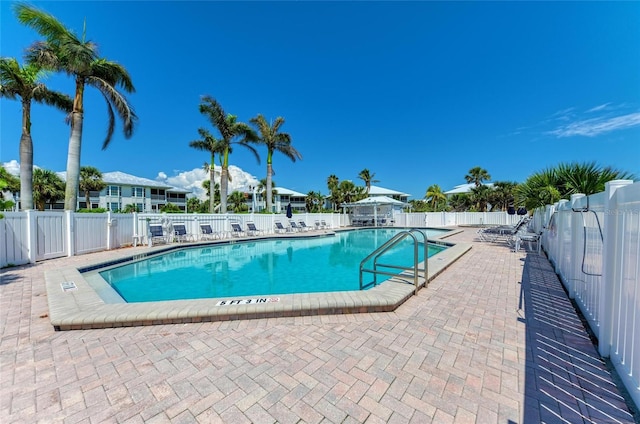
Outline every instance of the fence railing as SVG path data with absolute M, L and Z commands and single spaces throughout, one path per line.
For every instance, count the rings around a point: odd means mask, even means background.
M 607 182 L 605 192 L 587 196 L 576 194 L 569 199 L 536 211 L 533 218 L 534 228 L 542 233 L 542 244 L 547 254 L 570 297 L 574 299 L 598 340 L 598 348 L 601 355 L 610 358 L 636 405 L 640 407 L 640 183 L 624 180 Z

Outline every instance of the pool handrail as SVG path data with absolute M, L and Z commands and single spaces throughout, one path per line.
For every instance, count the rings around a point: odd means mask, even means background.
M 424 283 L 426 287 L 428 283 L 428 242 L 426 233 L 416 227 L 396 234 L 389 240 L 375 250 L 361 261 L 359 274 L 360 290 L 363 290 L 363 272 L 369 272 L 374 275 L 372 284 L 377 285 L 377 274 L 393 276 L 398 276 L 398 274 L 377 269 L 378 266 L 405 270 L 409 270 L 413 269 L 414 273 L 414 286 L 415 284 L 414 294 L 417 294 L 419 286 L 418 283 L 418 238 L 412 233 L 417 232 L 423 236 L 424 244 L 424 278 Z M 411 268 L 397 265 L 379 264 L 377 262 L 380 256 L 408 236 L 411 236 L 414 242 L 414 264 Z M 374 257 L 375 256 L 373 269 L 365 269 L 364 264 Z

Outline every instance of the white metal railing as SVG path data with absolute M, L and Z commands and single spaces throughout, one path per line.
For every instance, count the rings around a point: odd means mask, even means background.
M 543 231 L 542 244 L 555 270 L 570 296 L 575 301 L 598 340 L 598 348 L 601 355 L 610 358 L 635 404 L 640 407 L 640 182 L 617 180 L 607 183 L 605 192 L 587 196 L 579 194 L 573 195 L 570 201 L 565 200 L 536 211 L 533 218 L 533 224 L 536 231 Z

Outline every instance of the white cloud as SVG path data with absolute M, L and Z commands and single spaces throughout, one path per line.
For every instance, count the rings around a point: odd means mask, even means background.
M 206 199 L 206 190 L 202 188 L 202 182 L 209 179 L 209 174 L 203 168 L 195 168 L 189 171 L 174 171 L 175 175 L 170 177 L 164 172 L 160 171 L 156 179 L 172 186 L 189 190 L 191 190 L 194 196 L 202 200 Z M 232 179 L 229 185 L 229 194 L 235 190 L 244 191 L 248 191 L 248 185 L 258 185 L 258 180 L 252 175 L 233 165 L 229 165 L 229 173 Z M 220 181 L 220 167 L 216 167 L 214 179 L 218 184 Z
M 10 175 L 19 176 L 20 172 L 20 165 L 18 161 L 16 160 L 10 160 L 12 161 L 2 163 L 2 165 Z
M 588 110 L 587 109 L 587 113 L 595 112 L 605 110 L 607 110 L 611 104 L 611 102 L 596 106 Z
M 636 126 L 640 126 L 640 112 L 613 117 L 604 117 L 588 119 L 574 122 L 560 127 L 554 130 L 547 132 L 560 138 L 580 135 L 589 137 L 593 137 L 601 134 L 623 129 L 631 128 Z

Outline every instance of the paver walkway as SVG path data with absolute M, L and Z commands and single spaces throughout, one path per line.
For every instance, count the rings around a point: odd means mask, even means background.
M 393 313 L 386 313 L 286 318 L 77 331 L 54 332 L 48 320 L 43 273 L 46 269 L 87 261 L 87 256 L 52 260 L 2 271 L 0 289 L 0 422 L 75 422 L 327 423 L 456 423 L 611 422 L 630 423 L 634 421 L 545 258 L 534 253 L 513 253 L 504 245 L 475 242 L 473 249 Z M 476 231 L 468 229 L 452 239 L 473 242 Z M 92 261 L 124 254 L 117 251 L 89 255 Z

